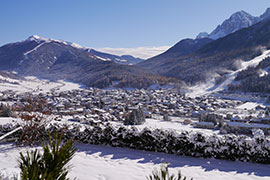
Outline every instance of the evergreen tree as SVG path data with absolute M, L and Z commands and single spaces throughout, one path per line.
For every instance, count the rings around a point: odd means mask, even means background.
M 69 140 L 61 145 L 62 137 L 57 138 L 57 134 L 53 139 L 49 138 L 49 144 L 43 144 L 43 154 L 40 153 L 38 149 L 30 152 L 28 151 L 25 156 L 20 152 L 19 165 L 21 172 L 21 180 L 70 180 L 67 178 L 68 170 L 71 168 L 68 164 L 73 157 L 76 151 L 73 145 L 73 141 Z

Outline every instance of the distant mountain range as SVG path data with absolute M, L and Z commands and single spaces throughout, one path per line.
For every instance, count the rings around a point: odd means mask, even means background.
M 196 39 L 184 39 L 180 41 L 165 52 L 147 60 L 144 60 L 127 55 L 121 56 L 100 52 L 90 48 L 86 48 L 74 43 L 32 36 L 25 40 L 0 47 L 0 70 L 5 71 L 16 71 L 18 76 L 26 76 L 30 75 L 53 80 L 57 80 L 62 79 L 85 84 L 86 86 L 90 86 L 102 88 L 115 87 L 124 88 L 122 87 L 145 88 L 156 85 L 156 87 L 172 85 L 179 87 L 194 85 L 198 83 L 213 81 L 213 79 L 218 83 L 225 82 L 228 74 L 239 70 L 242 62 L 247 62 L 261 55 L 263 51 L 270 49 L 270 7 L 265 12 L 265 13 L 258 17 L 254 17 L 243 11 L 235 13 L 221 24 L 209 35 L 205 33 L 201 33 Z M 237 74 L 234 84 L 228 85 L 230 90 L 265 92 L 270 92 L 268 85 L 270 81 L 270 65 L 268 55 L 265 60 L 254 68 L 247 68 Z
M 265 18 L 265 19 L 249 27 L 241 29 L 222 38 L 215 40 L 209 38 L 189 39 L 182 40 L 170 49 L 163 53 L 138 64 L 136 65 L 138 66 L 152 72 L 163 76 L 176 78 L 185 82 L 189 85 L 193 85 L 200 82 L 205 82 L 215 78 L 217 82 L 226 77 L 227 72 L 236 71 L 239 67 L 239 60 L 248 61 L 262 53 L 262 49 L 270 49 L 270 18 Z M 270 12 L 268 8 L 266 12 Z
M 98 58 L 99 58 L 105 61 L 113 61 L 120 64 L 133 65 L 141 62 L 144 61 L 144 60 L 140 58 L 136 58 L 130 55 L 125 55 L 119 56 L 98 51 L 97 51 L 93 49 L 86 49 L 86 51 L 95 56 Z
M 106 87 L 134 87 L 141 88 L 150 86 L 154 84 L 165 85 L 171 82 L 176 82 L 179 80 L 173 80 L 172 78 L 168 78 L 153 74 L 135 66 L 127 65 L 125 64 L 132 64 L 141 61 L 141 59 L 134 58 L 131 56 L 117 56 L 99 52 L 94 50 L 82 47 L 80 45 L 73 43 L 51 39 L 42 38 L 38 36 L 32 36 L 27 39 L 22 41 L 5 45 L 0 48 L 0 70 L 7 71 L 14 71 L 18 72 L 18 75 L 25 76 L 30 75 L 53 80 L 57 80 L 62 79 L 85 84 L 85 85 L 103 88 Z
M 215 40 L 226 36 L 237 31 L 241 29 L 246 28 L 255 24 L 265 19 L 270 17 L 270 8 L 268 8 L 261 16 L 257 17 L 253 16 L 248 13 L 244 11 L 240 11 L 233 14 L 232 14 L 230 18 L 225 20 L 221 25 L 219 25 L 209 34 L 205 32 L 200 33 L 196 38 L 196 39 L 205 38 L 210 38 Z

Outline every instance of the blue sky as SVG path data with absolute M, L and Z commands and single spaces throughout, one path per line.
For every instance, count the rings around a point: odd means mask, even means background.
M 220 23 L 227 18 L 233 13 L 240 10 L 244 10 L 253 15 L 258 15 L 263 13 L 267 7 L 270 7 L 270 0 L 167 0 L 42 0 L 2 0 L 0 3 L 0 12 L 1 32 L 0 45 L 25 39 L 32 34 L 36 34 L 43 37 L 66 40 L 80 44 L 84 46 L 96 48 L 110 47 L 113 48 L 125 48 L 163 46 L 169 46 L 174 44 L 180 40 L 189 37 L 194 38 L 199 32 L 204 31 L 210 32 Z

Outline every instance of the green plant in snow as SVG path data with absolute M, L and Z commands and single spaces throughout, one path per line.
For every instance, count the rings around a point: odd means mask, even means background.
M 182 176 L 180 171 L 178 171 L 178 175 L 177 176 L 173 174 L 171 176 L 168 169 L 168 165 L 161 165 L 160 169 L 159 171 L 155 169 L 149 177 L 146 178 L 149 180 L 184 180 L 188 179 L 184 176 Z
M 43 154 L 41 154 L 39 150 L 35 150 L 30 152 L 28 151 L 25 156 L 20 152 L 19 165 L 21 172 L 21 180 L 70 180 L 67 177 L 69 169 L 72 168 L 68 164 L 73 157 L 76 151 L 74 144 L 72 140 L 70 140 L 62 144 L 62 137 L 58 138 L 57 134 L 53 139 L 49 138 L 49 144 L 43 144 Z

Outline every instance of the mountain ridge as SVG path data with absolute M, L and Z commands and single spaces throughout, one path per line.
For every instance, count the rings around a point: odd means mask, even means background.
M 189 54 L 179 56 L 175 57 L 174 55 L 167 54 L 167 57 L 161 55 L 150 59 L 138 64 L 141 67 L 163 76 L 177 78 L 191 85 L 199 82 L 203 82 L 215 77 L 220 78 L 224 76 L 229 71 L 237 69 L 237 60 L 247 61 L 261 54 L 261 47 L 270 48 L 270 19 L 266 19 L 252 26 L 240 30 L 219 39 L 207 43 L 199 49 Z
M 131 87 L 144 88 L 156 84 L 165 85 L 171 82 L 181 82 L 175 79 L 163 77 L 134 66 L 120 64 L 113 61 L 105 61 L 101 58 L 90 53 L 84 48 L 74 43 L 69 43 L 65 41 L 53 40 L 54 39 L 41 38 L 37 36 L 32 36 L 25 40 L 13 43 L 10 43 L 0 47 L 0 64 L 1 62 L 0 70 L 5 71 L 15 71 L 19 73 L 17 75 L 26 76 L 30 75 L 53 80 L 69 80 L 75 82 L 82 83 L 87 86 L 104 88 L 102 87 L 108 87 L 114 85 L 117 87 Z
M 112 54 L 99 51 L 96 50 L 92 48 L 82 46 L 76 43 L 62 40 L 58 40 L 50 38 L 46 38 L 36 35 L 32 35 L 27 38 L 27 39 L 18 42 L 33 41 L 38 43 L 42 43 L 42 42 L 46 43 L 53 42 L 62 43 L 66 45 L 69 45 L 75 48 L 81 49 L 102 60 L 107 61 L 113 61 L 117 63 L 124 64 L 132 65 L 143 61 L 145 59 L 137 58 L 136 58 L 131 55 L 124 55 L 120 56 Z M 15 43 L 19 43 L 17 42 L 15 42 Z M 13 43 L 8 43 L 11 44 Z

